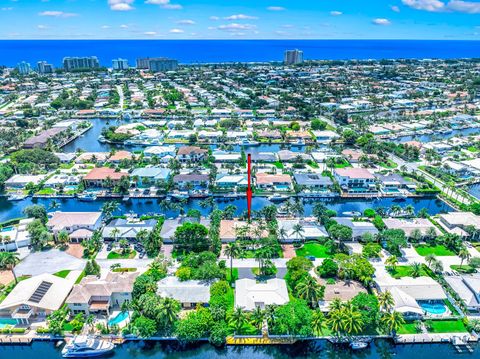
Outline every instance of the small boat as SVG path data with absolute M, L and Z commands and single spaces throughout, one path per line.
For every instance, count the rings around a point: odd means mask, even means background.
M 19 201 L 24 199 L 28 196 L 26 194 L 20 193 L 12 193 L 14 194 L 10 194 L 7 198 L 8 201 Z
M 369 343 L 364 341 L 354 341 L 349 344 L 351 349 L 353 350 L 357 350 L 364 349 L 367 347 L 368 347 Z
M 104 355 L 110 352 L 115 348 L 114 344 L 108 341 L 89 336 L 76 336 L 67 344 L 66 344 L 62 350 L 62 357 L 67 358 L 97 357 Z
M 345 211 L 347 212 L 342 212 L 343 215 L 353 217 L 358 217 L 362 215 L 361 212 L 355 211 Z
M 176 199 L 179 200 L 183 199 L 187 199 L 189 198 L 189 194 L 186 192 L 174 192 L 170 194 L 171 197 Z
M 96 194 L 92 193 L 86 193 L 88 194 L 79 195 L 78 198 L 80 201 L 87 202 L 91 202 L 96 200 L 97 198 Z
M 105 143 L 107 142 L 104 136 L 100 135 L 98 138 L 98 141 L 101 143 Z
M 240 144 L 242 146 L 255 146 L 260 145 L 260 143 L 256 141 L 245 139 L 243 139 Z
M 290 197 L 287 195 L 273 195 L 268 197 L 268 199 L 271 201 L 283 201 L 288 199 Z

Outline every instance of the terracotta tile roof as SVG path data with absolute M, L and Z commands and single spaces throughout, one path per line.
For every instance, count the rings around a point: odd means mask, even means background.
M 109 178 L 113 180 L 118 180 L 122 178 L 124 176 L 128 176 L 128 173 L 122 172 L 117 172 L 113 169 L 106 167 L 103 167 L 99 168 L 94 168 L 82 179 L 87 180 L 105 180 Z

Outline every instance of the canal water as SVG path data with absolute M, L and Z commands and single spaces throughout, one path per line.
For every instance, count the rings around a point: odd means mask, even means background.
M 266 346 L 230 347 L 217 349 L 207 344 L 203 344 L 181 347 L 177 344 L 167 343 L 130 343 L 119 346 L 108 358 L 122 359 L 133 358 L 141 359 L 146 358 L 157 359 L 211 359 L 222 358 L 277 359 L 298 358 L 345 359 L 349 358 L 370 359 L 410 359 L 414 358 L 429 359 L 445 358 L 457 355 L 455 349 L 449 344 L 419 344 L 394 346 L 390 341 L 378 340 L 367 349 L 355 352 L 348 349 L 332 345 L 326 341 L 304 342 L 299 342 L 293 345 L 277 346 Z M 53 359 L 61 357 L 60 348 L 56 348 L 53 342 L 37 342 L 29 346 L 0 346 L 0 358 L 28 359 L 32 358 L 41 359 Z M 461 354 L 465 358 L 480 358 L 478 346 L 473 354 Z
M 394 139 L 393 142 L 402 143 L 412 141 L 416 141 L 424 143 L 435 141 L 446 140 L 453 137 L 461 135 L 463 136 L 476 135 L 480 133 L 480 128 L 476 127 L 471 128 L 467 128 L 463 129 L 452 130 L 446 133 L 442 132 L 432 134 L 414 135 L 401 136 Z
M 429 196 L 429 198 L 411 198 L 401 202 L 396 202 L 392 198 L 372 199 L 327 199 L 309 200 L 304 202 L 304 215 L 308 216 L 312 214 L 314 206 L 317 201 L 324 203 L 327 207 L 336 211 L 339 216 L 344 212 L 350 212 L 354 211 L 361 212 L 368 208 L 382 208 L 387 209 L 394 205 L 405 207 L 412 204 L 416 212 L 423 208 L 427 209 L 429 214 L 433 215 L 452 211 L 453 209 L 441 200 Z M 0 222 L 22 217 L 24 208 L 33 204 L 42 204 L 50 211 L 99 211 L 106 200 L 101 199 L 91 202 L 81 202 L 75 198 L 63 199 L 33 198 L 30 197 L 24 200 L 11 202 L 4 197 L 0 197 Z M 132 211 L 141 215 L 146 214 L 164 214 L 167 218 L 179 216 L 180 211 L 170 209 L 166 210 L 159 205 L 163 201 L 159 199 L 146 199 L 131 199 L 127 201 L 116 199 L 120 204 L 117 214 L 124 214 Z M 227 201 L 216 200 L 218 208 L 223 209 L 232 204 L 237 207 L 236 215 L 242 214 L 247 208 L 246 197 Z M 212 208 L 201 208 L 202 199 L 190 199 L 182 208 L 186 212 L 190 209 L 197 209 L 205 216 L 211 213 Z M 252 203 L 252 210 L 259 210 L 268 205 L 274 204 L 264 197 L 254 197 Z

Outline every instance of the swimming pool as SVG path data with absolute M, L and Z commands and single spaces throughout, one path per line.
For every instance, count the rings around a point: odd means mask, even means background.
M 117 325 L 128 319 L 129 315 L 129 313 L 127 312 L 119 312 L 116 316 L 110 319 L 109 319 L 108 323 L 110 326 L 113 325 Z
M 445 313 L 446 313 L 447 309 L 444 303 L 421 303 L 420 305 L 423 310 L 429 314 L 434 315 L 441 315 Z
M 7 227 L 1 228 L 0 232 L 1 231 L 2 232 L 6 232 L 13 231 L 14 229 L 14 227 L 9 226 L 11 227 Z
M 17 323 L 15 319 L 5 318 L 0 318 L 0 329 L 6 328 L 8 327 L 12 327 L 16 325 Z

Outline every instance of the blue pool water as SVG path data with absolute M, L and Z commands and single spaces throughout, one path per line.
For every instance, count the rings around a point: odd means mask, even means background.
M 127 319 L 129 314 L 127 313 L 129 312 L 120 312 L 113 318 L 108 321 L 108 324 L 111 325 L 117 325 Z
M 7 328 L 5 327 L 15 326 L 17 324 L 16 320 L 7 318 L 0 318 L 0 329 Z
M 423 303 L 419 305 L 421 306 L 421 308 L 426 312 L 430 314 L 436 315 L 440 315 L 445 313 L 447 310 L 446 306 L 444 304 L 440 303 L 434 303 L 436 304 L 430 303 Z

